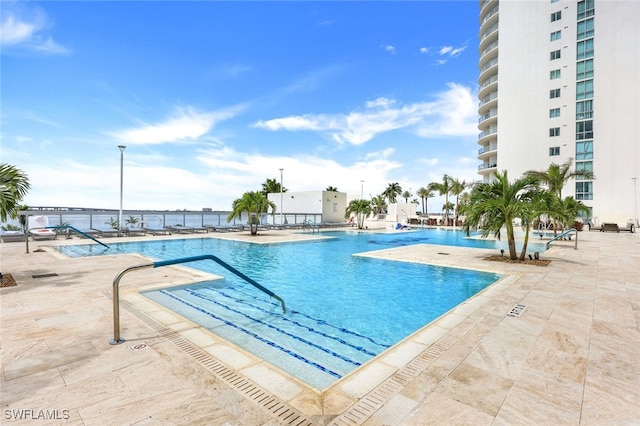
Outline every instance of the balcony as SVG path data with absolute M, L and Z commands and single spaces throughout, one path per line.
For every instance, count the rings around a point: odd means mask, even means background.
M 484 122 L 485 121 L 498 116 L 498 111 L 496 110 L 492 110 L 488 112 L 479 117 L 478 122 L 479 124 Z M 493 121 L 497 121 L 497 119 Z
M 491 144 L 487 146 L 484 146 L 478 150 L 478 156 L 481 157 L 486 155 L 484 154 L 488 154 L 497 151 L 497 144 Z
M 483 174 L 492 172 L 496 170 L 497 168 L 497 164 L 498 163 L 495 162 L 491 163 L 483 163 L 478 166 L 478 171 Z

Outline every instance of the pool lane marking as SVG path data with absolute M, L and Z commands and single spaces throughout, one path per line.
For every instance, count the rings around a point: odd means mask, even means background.
M 341 327 L 336 326 L 326 322 L 325 320 L 315 318 L 302 312 L 290 309 L 286 310 L 292 314 L 296 314 L 316 322 L 317 324 L 321 325 L 325 325 L 329 327 L 333 328 L 346 334 L 350 334 L 357 337 L 367 340 L 376 345 L 386 349 L 392 346 L 392 344 L 380 343 L 369 337 L 348 329 Z M 238 289 L 234 287 L 228 287 L 239 293 L 245 295 L 254 299 L 255 300 L 260 300 L 256 296 L 245 292 Z M 240 303 L 244 303 L 250 306 L 255 306 L 236 298 L 235 300 Z M 263 301 L 266 303 L 271 304 L 274 306 L 280 306 L 275 303 L 268 301 Z M 227 297 L 234 298 L 233 296 L 229 296 Z M 224 294 L 221 290 L 220 294 Z M 257 309 L 262 309 L 260 308 L 256 306 Z
M 244 317 L 252 321 L 263 325 L 275 331 L 285 335 L 326 353 L 353 365 L 360 366 L 360 363 L 349 358 L 332 350 L 293 334 L 287 331 L 246 314 L 236 309 L 207 297 L 194 292 L 189 289 L 185 289 L 185 291 L 195 297 L 205 300 Z M 165 293 L 165 290 L 161 291 Z
M 310 326 L 289 318 L 286 316 L 276 315 L 284 321 L 295 325 L 308 331 L 338 342 L 371 356 L 376 356 L 378 355 L 362 346 L 358 346 L 339 337 L 327 334 Z M 318 320 L 294 310 L 289 310 L 287 313 L 296 314 L 316 322 L 319 325 L 324 325 L 344 333 L 364 339 L 385 349 L 390 346 L 377 343 L 370 338 L 344 328 L 337 327 L 327 323 L 323 320 Z M 243 300 L 222 291 L 216 291 L 217 294 L 221 295 L 237 303 L 245 305 L 267 314 L 273 315 L 273 313 L 255 304 Z M 205 299 L 214 302 L 214 300 L 210 300 L 206 295 L 200 296 Z M 262 302 L 271 304 L 267 300 Z M 191 293 L 197 296 L 197 293 Z M 194 290 L 186 290 L 191 292 Z
M 167 293 L 167 296 L 196 310 L 210 317 L 220 321 L 227 325 L 260 341 L 279 350 L 316 368 L 328 374 L 337 378 L 341 378 L 342 375 L 329 369 L 294 352 L 258 335 L 257 334 L 237 325 L 206 310 L 177 296 Z

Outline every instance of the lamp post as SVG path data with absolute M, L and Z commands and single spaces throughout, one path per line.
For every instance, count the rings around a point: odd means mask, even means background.
M 361 196 L 360 198 L 362 201 L 363 197 L 363 186 L 364 180 L 361 180 Z
M 632 179 L 634 184 L 634 217 L 633 219 L 635 226 L 638 226 L 637 207 L 637 194 L 636 185 L 637 177 L 633 177 Z
M 283 172 L 284 168 L 279 168 L 280 174 L 280 225 L 283 225 Z
M 122 228 L 123 196 L 123 154 L 126 146 L 122 145 L 118 145 L 121 154 L 120 157 L 120 206 L 118 224 L 118 229 L 121 233 Z

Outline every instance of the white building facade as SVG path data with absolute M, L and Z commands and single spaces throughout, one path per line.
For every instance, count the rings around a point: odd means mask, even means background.
M 304 215 L 304 214 L 321 216 L 321 221 L 325 223 L 336 223 L 345 222 L 345 215 L 347 204 L 347 197 L 346 193 L 334 191 L 302 191 L 300 192 L 268 193 L 268 199 L 276 205 L 276 212 L 273 218 L 278 219 L 280 211 L 285 215 L 290 215 L 295 214 Z
M 533 0 L 527 1 L 505 0 L 482 0 L 480 4 L 479 63 L 479 174 L 488 182 L 496 171 L 507 170 L 511 182 L 528 170 L 546 170 L 551 163 L 561 164 L 573 157 L 575 171 L 588 170 L 593 172 L 595 179 L 576 178 L 569 181 L 563 189 L 563 196 L 573 196 L 591 208 L 590 220 L 596 223 L 613 222 L 623 225 L 637 219 L 637 187 L 635 178 L 640 177 L 640 0 Z

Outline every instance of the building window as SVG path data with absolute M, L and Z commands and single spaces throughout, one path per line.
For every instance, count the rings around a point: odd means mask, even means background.
M 551 0 L 551 3 L 555 3 L 556 2 L 560 0 Z
M 560 59 L 561 55 L 561 51 L 559 50 L 554 51 L 550 52 L 550 60 L 553 60 Z
M 593 38 L 577 42 L 577 59 L 579 60 L 591 57 L 593 57 L 594 51 L 594 42 Z
M 576 100 L 580 100 L 594 97 L 593 96 L 593 80 L 584 80 L 586 81 L 576 82 Z
M 586 120 L 588 121 L 576 122 L 576 140 L 593 139 L 593 120 Z
M 587 100 L 581 101 L 576 103 L 576 120 L 581 120 L 588 119 L 593 117 L 593 100 Z
M 561 91 L 561 89 L 559 88 L 555 89 L 550 90 L 550 97 L 551 99 L 560 97 Z
M 583 160 L 588 160 L 593 159 L 593 140 L 585 141 L 576 142 L 576 161 Z
M 549 117 L 551 118 L 560 117 L 560 108 L 554 108 L 549 110 Z
M 550 71 L 550 79 L 557 79 L 561 77 L 561 70 L 559 69 L 555 70 Z
M 550 147 L 549 150 L 549 156 L 556 156 L 560 155 L 560 147 Z
M 556 128 L 550 128 L 549 131 L 549 136 L 551 137 L 555 137 L 560 135 L 560 128 L 558 127 L 554 127 Z
M 550 41 L 554 41 L 562 39 L 561 38 L 561 30 L 553 32 L 550 35 Z
M 575 195 L 576 200 L 593 200 L 593 182 L 576 182 L 576 197 Z
M 578 2 L 577 7 L 577 19 L 579 20 L 594 15 L 594 0 L 586 0 Z
M 580 40 L 594 36 L 594 20 L 595 19 L 591 18 L 584 21 L 578 22 L 577 27 L 577 40 Z
M 576 80 L 580 80 L 593 77 L 594 73 L 593 72 L 593 59 L 588 59 L 588 60 L 577 62 Z
M 561 19 L 561 11 L 558 11 L 551 14 L 551 22 L 553 22 L 557 21 Z
M 591 161 L 582 161 L 578 162 L 577 160 L 575 167 L 576 166 L 575 170 L 576 174 L 576 180 L 580 181 L 581 180 L 586 180 L 585 176 L 584 176 L 583 172 L 585 172 L 591 175 L 592 175 L 593 171 L 593 162 Z

